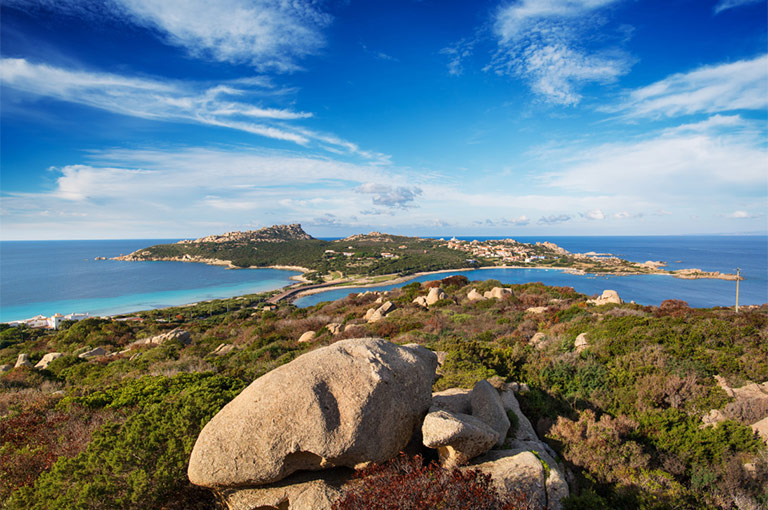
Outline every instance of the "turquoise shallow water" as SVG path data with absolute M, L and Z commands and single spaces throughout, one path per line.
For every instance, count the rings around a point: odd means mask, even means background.
M 0 242 L 0 321 L 18 320 L 42 314 L 85 312 L 95 315 L 117 314 L 265 291 L 289 285 L 292 272 L 266 269 L 248 270 L 229 270 L 222 267 L 178 262 L 143 262 L 95 261 L 94 257 L 111 257 L 170 240 L 138 240 Z M 581 237 L 517 238 L 522 241 L 550 240 L 573 252 L 609 252 L 633 261 L 660 260 L 668 262 L 670 268 L 694 267 L 731 273 L 739 266 L 746 280 L 741 283 L 741 304 L 760 304 L 768 302 L 768 236 L 646 236 L 642 237 Z M 572 275 L 553 270 L 521 270 L 487 269 L 470 272 L 459 272 L 419 277 L 419 281 L 437 279 L 452 274 L 464 274 L 472 280 L 497 279 L 505 283 L 540 281 L 549 285 L 570 286 L 585 294 L 596 294 L 607 288 L 617 290 L 623 299 L 645 304 L 657 304 L 666 299 L 682 299 L 697 307 L 732 306 L 735 299 L 735 282 L 718 280 L 681 280 L 666 276 L 591 277 Z M 310 296 L 297 301 L 298 306 L 309 306 L 318 302 L 343 297 L 356 289 L 345 289 Z
M 111 315 L 273 290 L 291 284 L 289 277 L 299 273 L 272 269 L 250 269 L 230 270 L 223 267 L 181 262 L 126 262 L 94 259 L 98 257 L 112 257 L 167 240 L 111 240 L 107 241 L 66 241 L 0 242 L 0 321 L 18 320 L 41 314 L 48 316 L 58 312 L 64 314 L 75 312 L 96 315 Z

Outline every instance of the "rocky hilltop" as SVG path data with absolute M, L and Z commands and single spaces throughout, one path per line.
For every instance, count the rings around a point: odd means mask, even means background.
M 291 224 L 289 225 L 276 225 L 255 230 L 245 231 L 234 231 L 219 235 L 212 235 L 206 236 L 193 240 L 181 240 L 177 244 L 225 243 L 275 242 L 280 242 L 300 240 L 310 240 L 314 239 L 303 230 L 300 224 Z

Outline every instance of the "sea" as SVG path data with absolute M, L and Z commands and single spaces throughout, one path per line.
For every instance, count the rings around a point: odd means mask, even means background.
M 143 310 L 180 305 L 277 289 L 293 283 L 289 279 L 295 272 L 270 269 L 230 269 L 220 266 L 178 262 L 128 262 L 96 259 L 102 257 L 110 258 L 155 244 L 175 242 L 175 239 L 133 239 L 127 240 L 51 241 L 0 241 L 0 322 L 20 320 L 39 315 L 88 313 L 94 316 L 125 314 Z M 572 252 L 610 253 L 633 262 L 664 261 L 669 269 L 691 268 L 732 273 L 739 267 L 744 280 L 740 282 L 740 305 L 768 303 L 768 236 L 553 236 L 549 237 L 515 237 L 520 242 L 551 241 Z M 624 300 L 655 306 L 667 299 L 681 299 L 696 307 L 734 306 L 736 294 L 736 282 L 723 280 L 683 280 L 664 275 L 610 276 L 573 275 L 557 270 L 519 269 L 484 269 L 421 276 L 411 281 L 426 281 L 462 273 L 471 280 L 496 279 L 503 283 L 541 282 L 548 285 L 573 287 L 577 291 L 588 295 L 599 294 L 605 289 L 615 289 Z M 348 288 L 308 296 L 295 301 L 298 306 L 305 307 L 365 290 L 387 290 L 396 286 L 380 286 L 366 289 Z M 465 237 L 460 239 L 490 240 L 498 237 Z

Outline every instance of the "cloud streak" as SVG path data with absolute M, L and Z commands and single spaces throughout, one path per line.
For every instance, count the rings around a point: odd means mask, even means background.
M 218 0 L 214 2 L 203 0 L 104 0 L 97 2 L 85 2 L 78 0 L 8 0 L 7 5 L 24 10 L 45 9 L 66 15 L 98 20 L 109 18 L 148 29 L 169 45 L 182 48 L 192 57 L 234 64 L 246 64 L 262 71 L 290 72 L 300 69 L 299 60 L 318 51 L 325 43 L 322 30 L 331 23 L 332 17 L 318 8 L 318 3 L 309 1 L 253 0 Z
M 720 0 L 715 6 L 713 10 L 716 15 L 723 11 L 730 9 L 744 6 L 754 4 L 760 3 L 764 0 Z
M 676 73 L 652 84 L 629 92 L 623 102 L 616 106 L 605 110 L 619 113 L 630 118 L 648 117 L 652 118 L 669 117 L 701 113 L 712 113 L 742 110 L 760 110 L 768 107 L 768 55 L 763 55 L 753 59 L 721 64 L 704 66 L 686 73 Z
M 505 74 L 519 77 L 528 81 L 533 91 L 547 102 L 568 106 L 575 105 L 581 101 L 580 88 L 589 83 L 611 83 L 628 71 L 631 65 L 631 59 L 619 49 L 590 50 L 585 43 L 589 38 L 590 29 L 602 22 L 594 14 L 599 10 L 617 2 L 617 0 L 521 0 L 499 9 L 495 17 L 494 32 L 498 41 L 498 52 L 488 68 L 499 74 Z
M 227 128 L 306 146 L 313 144 L 331 151 L 357 155 L 369 159 L 387 159 L 384 155 L 363 151 L 357 145 L 334 136 L 316 132 L 287 122 L 312 118 L 312 113 L 263 106 L 244 101 L 257 100 L 270 92 L 257 81 L 251 80 L 207 86 L 200 84 L 125 76 L 116 74 L 75 70 L 35 63 L 19 58 L 2 58 L 0 62 L 0 84 L 32 96 L 53 98 L 62 101 L 80 104 L 114 113 L 158 121 L 190 123 Z

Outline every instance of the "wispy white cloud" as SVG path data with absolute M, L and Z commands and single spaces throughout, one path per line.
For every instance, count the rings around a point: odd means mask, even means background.
M 588 220 L 604 220 L 606 217 L 602 210 L 598 209 L 593 209 L 595 210 L 590 210 L 584 213 L 581 213 L 581 216 Z
M 763 2 L 765 0 L 720 0 L 715 6 L 713 10 L 716 15 L 723 11 L 730 9 L 747 5 L 755 4 Z
M 688 198 L 709 194 L 722 195 L 729 192 L 751 193 L 766 186 L 765 163 L 768 159 L 768 150 L 764 145 L 765 128 L 758 124 L 726 117 L 721 117 L 679 129 L 662 130 L 639 139 L 586 148 L 554 164 L 562 169 L 541 176 L 542 184 L 575 192 L 654 197 L 683 197 Z M 739 129 L 722 127 L 740 125 L 744 126 Z
M 312 117 L 311 113 L 258 105 L 259 98 L 268 95 L 269 89 L 264 94 L 263 79 L 212 85 L 125 76 L 115 74 L 67 69 L 32 62 L 19 58 L 2 58 L 0 62 L 0 82 L 5 87 L 18 90 L 32 96 L 48 97 L 63 101 L 81 104 L 119 114 L 160 121 L 177 121 L 229 128 L 270 138 L 292 142 L 304 146 L 312 144 L 342 153 L 353 154 L 369 159 L 387 160 L 385 155 L 361 150 L 357 145 L 337 137 L 286 123 Z
M 474 50 L 475 40 L 463 39 L 452 45 L 442 49 L 437 53 L 451 57 L 447 67 L 449 75 L 454 76 L 459 76 L 463 74 L 464 68 L 464 61 L 471 56 Z
M 580 88 L 589 83 L 611 83 L 629 70 L 633 59 L 617 48 L 605 48 L 595 51 L 588 48 L 590 30 L 603 22 L 595 14 L 601 9 L 617 2 L 619 0 L 521 0 L 498 9 L 495 19 L 494 32 L 498 39 L 499 50 L 489 68 L 497 73 L 517 76 L 528 81 L 533 91 L 552 104 L 574 105 L 581 101 Z
M 94 2 L 75 0 L 8 0 L 5 4 L 22 9 L 48 9 L 67 15 L 99 19 L 105 17 L 144 27 L 156 33 L 168 44 L 182 48 L 194 57 L 236 64 L 246 64 L 258 69 L 285 72 L 299 69 L 299 60 L 318 51 L 325 43 L 322 31 L 332 20 L 331 16 L 320 9 L 320 3 L 308 0 L 219 0 L 212 2 L 205 0 L 105 0 Z
M 761 217 L 762 215 L 757 214 L 753 214 L 743 210 L 738 210 L 726 215 L 726 218 L 735 219 L 752 219 Z
M 617 112 L 627 117 L 669 117 L 687 114 L 723 112 L 741 110 L 760 110 L 768 107 L 768 55 L 763 55 L 753 59 L 715 65 L 704 66 L 686 73 L 677 73 L 652 84 L 629 92 L 624 100 L 619 105 L 606 108 L 607 111 Z

